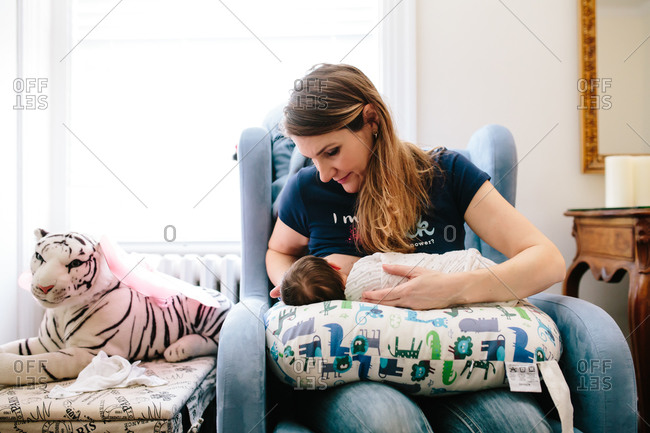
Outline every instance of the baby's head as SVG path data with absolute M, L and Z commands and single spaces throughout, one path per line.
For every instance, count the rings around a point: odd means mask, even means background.
M 345 287 L 342 275 L 336 270 L 323 258 L 312 256 L 304 256 L 296 261 L 286 272 L 280 287 L 282 301 L 288 305 L 302 305 L 330 300 L 345 300 L 344 291 Z

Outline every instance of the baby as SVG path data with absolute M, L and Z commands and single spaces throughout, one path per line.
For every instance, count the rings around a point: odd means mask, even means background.
M 339 266 L 325 259 L 313 256 L 305 256 L 297 260 L 286 273 L 279 288 L 271 290 L 271 297 L 281 297 L 283 302 L 288 305 L 302 305 L 330 300 L 360 300 L 364 291 L 393 287 L 405 281 L 406 277 L 387 273 L 382 269 L 382 264 L 394 264 L 425 268 L 445 273 L 464 272 L 491 266 L 496 264 L 483 256 L 475 249 L 469 249 L 438 254 L 416 253 L 411 254 L 393 253 L 377 253 L 357 259 L 347 276 Z

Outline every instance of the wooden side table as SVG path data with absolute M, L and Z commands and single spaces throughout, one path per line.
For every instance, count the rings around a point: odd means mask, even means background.
M 628 315 L 632 353 L 635 366 L 639 402 L 638 410 L 642 420 L 639 420 L 639 431 L 650 431 L 646 424 L 650 422 L 650 350 L 650 292 L 650 207 L 642 208 L 596 209 L 569 210 L 563 214 L 574 218 L 572 234 L 575 238 L 577 246 L 576 255 L 567 272 L 563 287 L 563 294 L 578 298 L 578 285 L 583 274 L 590 269 L 595 279 L 607 282 L 620 282 L 626 271 L 629 275 L 628 308 Z

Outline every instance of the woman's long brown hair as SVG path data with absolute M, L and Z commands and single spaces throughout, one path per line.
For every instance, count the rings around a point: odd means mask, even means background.
M 372 83 L 360 70 L 350 65 L 338 64 L 320 64 L 313 67 L 305 77 L 296 81 L 288 103 L 284 110 L 283 129 L 288 136 L 315 136 L 346 128 L 355 133 L 367 122 L 363 114 L 364 106 L 371 104 L 376 114 L 372 120 L 377 123 L 378 133 L 372 145 L 370 160 L 357 199 L 356 215 L 358 220 L 357 233 L 358 247 L 366 252 L 412 252 L 414 248 L 408 235 L 414 232 L 421 214 L 430 205 L 429 188 L 438 167 L 427 153 L 412 143 L 401 141 L 397 136 L 388 108 Z

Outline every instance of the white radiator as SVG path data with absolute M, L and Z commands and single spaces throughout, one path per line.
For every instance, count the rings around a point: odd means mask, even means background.
M 226 254 L 222 256 L 215 254 L 200 255 L 196 254 L 163 254 L 143 254 L 149 264 L 160 271 L 194 285 L 210 288 L 220 291 L 233 303 L 238 302 L 241 261 L 240 257 L 234 254 Z

